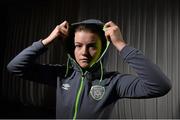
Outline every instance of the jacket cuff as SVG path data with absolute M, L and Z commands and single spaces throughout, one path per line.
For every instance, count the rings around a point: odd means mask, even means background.
M 43 44 L 42 41 L 43 40 L 38 40 L 40 41 L 33 42 L 32 47 L 36 48 L 35 49 L 35 50 L 43 52 L 47 50 L 49 48 Z
M 126 61 L 127 57 L 133 53 L 135 53 L 133 52 L 137 50 L 136 49 L 127 45 L 119 52 L 120 55 L 123 59 L 123 61 Z
M 37 40 L 39 41 L 33 42 L 34 47 L 35 45 L 37 49 L 40 48 L 47 48 L 47 46 L 45 46 L 42 42 L 42 40 Z

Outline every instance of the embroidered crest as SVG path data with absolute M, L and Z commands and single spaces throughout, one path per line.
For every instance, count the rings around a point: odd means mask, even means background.
M 103 97 L 105 92 L 105 88 L 103 86 L 97 85 L 95 85 L 91 87 L 90 93 L 93 99 L 97 100 L 101 100 Z

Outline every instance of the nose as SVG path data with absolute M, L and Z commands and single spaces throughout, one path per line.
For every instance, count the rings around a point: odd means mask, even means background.
M 84 46 L 82 50 L 82 55 L 88 55 L 88 47 L 86 46 Z

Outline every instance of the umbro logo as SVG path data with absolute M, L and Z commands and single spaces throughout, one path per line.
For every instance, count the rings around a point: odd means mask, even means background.
M 69 90 L 70 86 L 69 84 L 62 84 L 62 89 L 67 90 Z

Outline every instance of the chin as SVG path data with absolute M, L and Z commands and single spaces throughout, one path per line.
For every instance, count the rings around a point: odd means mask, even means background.
M 81 65 L 80 64 L 81 68 L 88 68 L 90 66 L 86 64 L 84 65 L 85 64 Z

